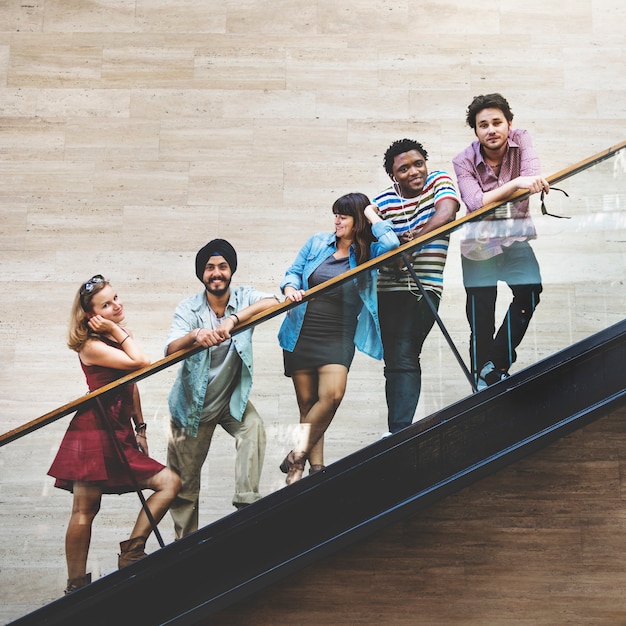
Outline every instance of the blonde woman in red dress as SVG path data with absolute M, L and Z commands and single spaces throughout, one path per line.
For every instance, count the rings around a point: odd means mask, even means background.
M 145 502 L 155 522 L 160 522 L 180 489 L 180 479 L 172 470 L 148 456 L 146 425 L 143 418 L 138 390 L 135 384 L 127 384 L 110 393 L 99 396 L 106 415 L 102 415 L 91 405 L 80 409 L 72 419 L 48 474 L 56 479 L 55 486 L 73 493 L 72 511 L 67 530 L 65 545 L 68 573 L 67 594 L 91 582 L 91 574 L 86 572 L 92 524 L 100 508 L 102 493 L 122 494 L 135 491 L 137 486 L 154 491 Z M 150 362 L 128 329 L 123 326 L 125 316 L 122 302 L 109 282 L 102 275 L 95 275 L 81 286 L 74 300 L 70 324 L 68 347 L 77 352 L 90 392 L 121 378 L 130 372 L 147 366 Z M 117 562 L 120 568 L 145 556 L 145 543 L 153 528 L 146 513 L 142 508 L 128 539 L 120 543 L 121 553 Z M 120 456 L 120 450 L 125 455 L 127 463 Z

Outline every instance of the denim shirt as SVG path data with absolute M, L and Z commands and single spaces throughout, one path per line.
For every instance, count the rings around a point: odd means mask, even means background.
M 169 395 L 168 403 L 173 422 L 191 436 L 197 436 L 199 422 L 207 390 L 212 349 L 205 349 L 188 357 L 183 361 Z M 253 364 L 252 339 L 253 328 L 232 336 L 233 344 L 242 362 L 240 379 L 230 399 L 229 408 L 231 416 L 240 421 L 246 408 L 252 386 Z M 171 342 L 184 336 L 196 328 L 211 328 L 211 319 L 205 291 L 181 301 L 175 311 L 173 321 L 168 334 L 165 351 Z M 226 307 L 225 316 L 234 313 L 264 298 L 278 298 L 274 295 L 260 292 L 249 286 L 242 286 L 231 289 L 229 301 Z
M 372 269 L 366 276 L 366 284 L 360 288 L 355 276 L 354 281 L 357 286 L 363 304 L 359 313 L 354 340 L 355 346 L 362 352 L 378 360 L 382 358 L 383 352 L 378 315 L 376 284 L 377 269 Z M 307 290 L 309 277 L 321 263 L 336 252 L 336 235 L 332 233 L 317 233 L 311 237 L 301 249 L 292 265 L 287 270 L 280 287 L 283 292 L 286 286 Z M 307 306 L 306 302 L 289 310 L 279 330 L 278 337 L 281 348 L 288 351 L 293 351 L 299 337 Z M 370 245 L 370 259 L 399 247 L 399 240 L 390 223 L 382 221 L 372 224 L 372 231 L 377 240 Z M 349 263 L 351 268 L 357 267 L 354 246 L 350 246 Z

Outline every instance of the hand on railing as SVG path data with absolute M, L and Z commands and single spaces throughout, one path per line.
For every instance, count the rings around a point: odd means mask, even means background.
M 196 343 L 206 348 L 212 347 L 218 345 L 230 337 L 230 335 L 226 330 L 222 323 L 217 329 L 201 328 L 196 332 L 195 339 Z M 233 328 L 234 324 L 232 324 Z
M 305 290 L 301 289 L 296 289 L 290 286 L 286 286 L 284 290 L 285 294 L 285 301 L 297 302 L 301 302 L 305 294 Z

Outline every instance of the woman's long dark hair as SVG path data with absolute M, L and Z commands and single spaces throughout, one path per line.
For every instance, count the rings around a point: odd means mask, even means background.
M 368 197 L 361 193 L 349 193 L 337 199 L 332 206 L 332 212 L 336 215 L 344 215 L 353 217 L 355 234 L 354 245 L 357 264 L 362 264 L 370 259 L 370 245 L 375 240 L 370 223 L 364 215 L 364 209 L 371 203 Z

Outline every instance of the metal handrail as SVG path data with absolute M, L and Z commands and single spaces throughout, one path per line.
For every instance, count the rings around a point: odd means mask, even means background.
M 95 399 L 105 395 L 124 385 L 137 382 L 161 371 L 205 349 L 203 346 L 195 346 L 174 353 L 146 367 L 128 374 L 123 377 L 1 435 L 0 436 L 0 447 L 18 439 L 84 407 Z M 468 222 L 479 220 L 506 202 L 522 199 L 530 196 L 529 191 L 518 191 L 504 202 L 494 202 L 410 241 L 389 252 L 385 253 L 307 291 L 303 297 L 303 302 L 350 280 L 360 273 L 374 269 L 390 260 L 410 252 L 430 241 L 453 232 Z M 559 182 L 614 156 L 619 151 L 626 148 L 626 140 L 617 144 L 554 174 L 545 179 L 551 184 Z M 301 304 L 288 301 L 279 304 L 253 317 L 233 330 L 232 334 L 237 334 L 284 313 Z

